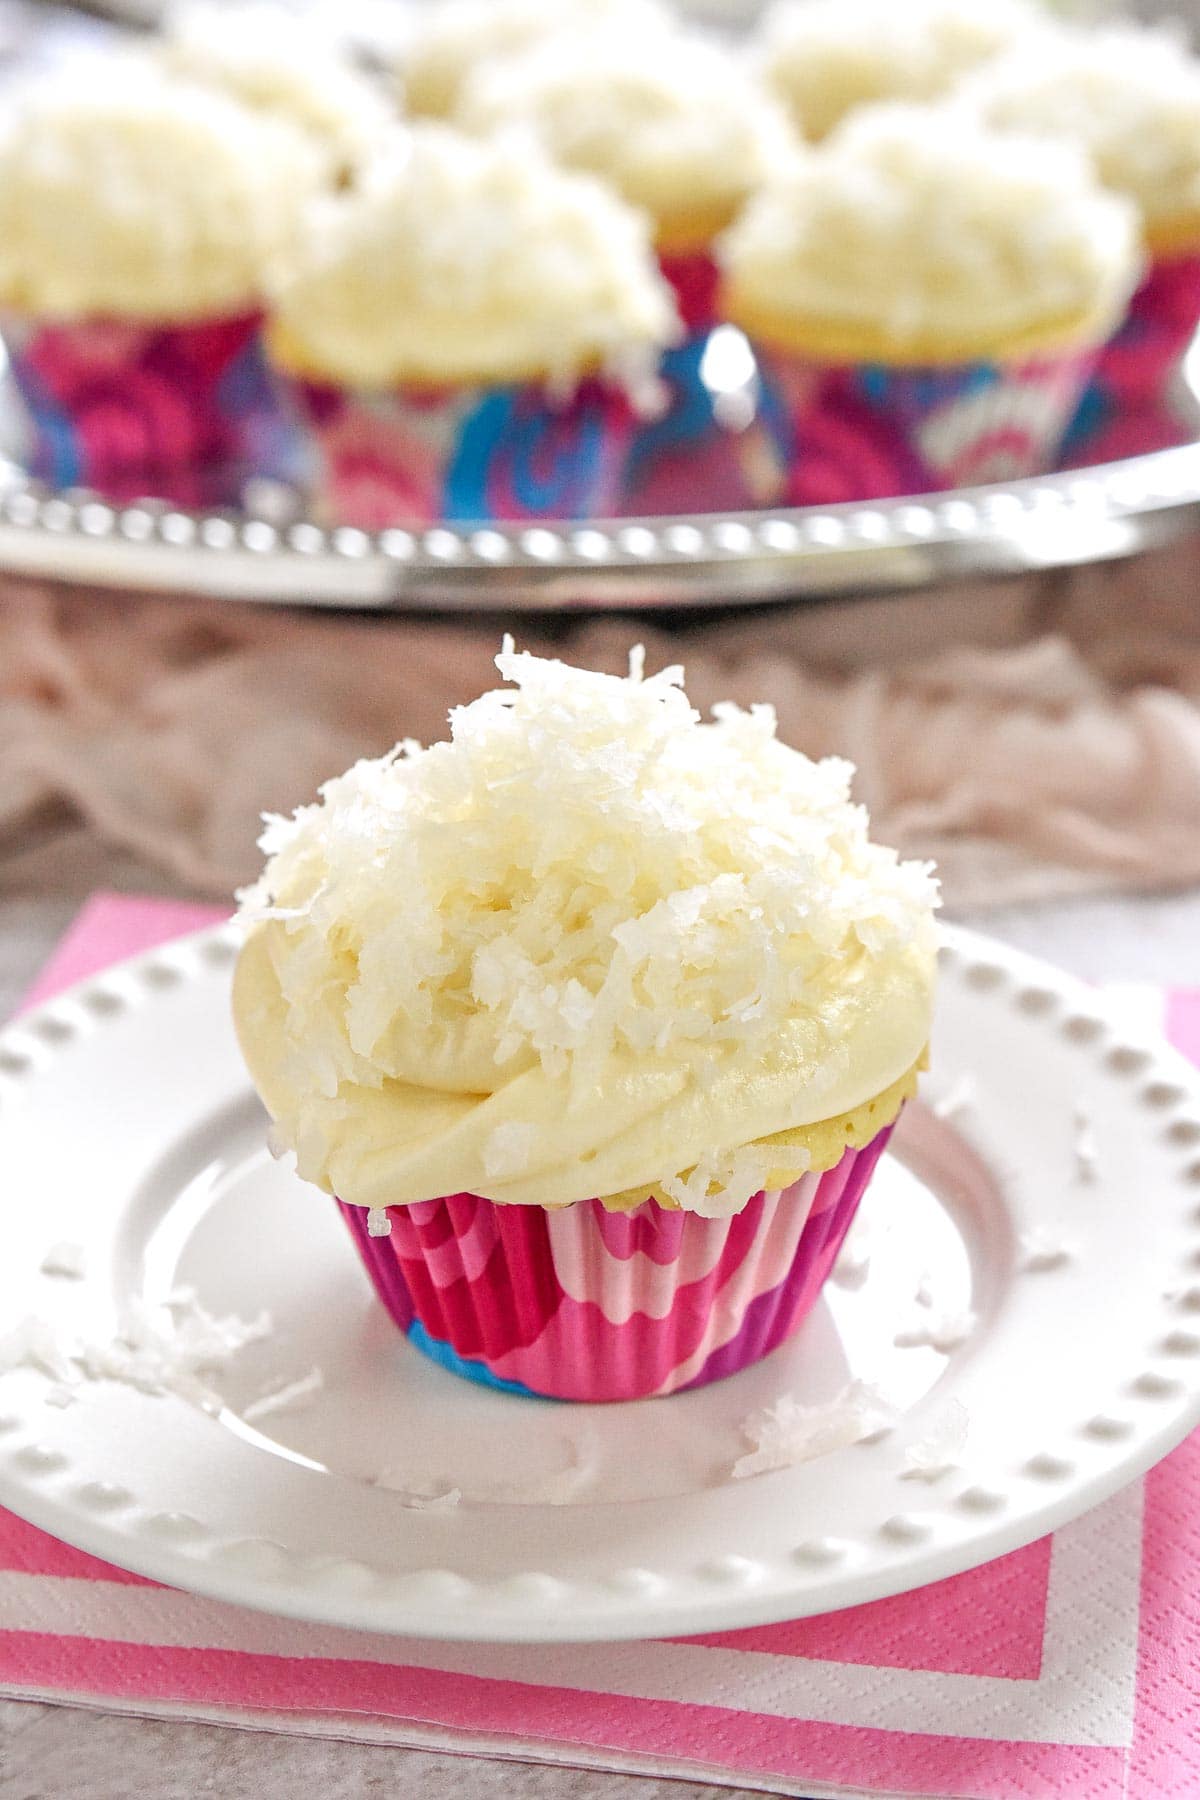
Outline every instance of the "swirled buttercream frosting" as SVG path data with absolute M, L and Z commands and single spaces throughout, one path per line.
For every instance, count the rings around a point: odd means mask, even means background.
M 836 758 L 815 762 L 778 741 L 771 708 L 719 705 L 707 722 L 688 704 L 678 667 L 644 678 L 636 653 L 628 678 L 608 677 L 506 649 L 497 664 L 509 685 L 452 712 L 450 741 L 424 749 L 410 741 L 326 784 L 317 803 L 266 823 L 264 875 L 241 899 L 247 931 L 234 986 L 235 1021 L 252 1076 L 302 1176 L 353 1204 L 377 1208 L 467 1191 L 501 1202 L 556 1206 L 591 1197 L 649 1196 L 706 1214 L 734 1212 L 775 1173 L 809 1167 L 834 1121 L 848 1142 L 897 1111 L 928 1041 L 934 969 L 936 885 L 929 869 L 869 840 L 867 813 L 849 799 L 852 766 Z

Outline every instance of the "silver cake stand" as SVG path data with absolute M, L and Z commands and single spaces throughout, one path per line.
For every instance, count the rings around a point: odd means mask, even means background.
M 966 576 L 994 575 L 1104 561 L 1172 540 L 1200 527 L 1200 440 L 1149 454 L 1052 476 L 931 495 L 830 507 L 563 523 L 435 527 L 370 533 L 348 527 L 327 530 L 267 503 L 256 513 L 188 513 L 152 499 L 118 508 L 87 492 L 47 493 L 12 460 L 0 460 L 0 570 L 60 582 L 253 602 L 345 608 L 551 611 L 697 607 L 909 591 Z

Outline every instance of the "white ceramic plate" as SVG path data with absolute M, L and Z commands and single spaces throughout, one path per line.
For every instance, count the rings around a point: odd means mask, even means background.
M 273 1316 L 270 1336 L 238 1352 L 220 1376 L 220 1416 L 112 1381 L 86 1381 L 70 1401 L 44 1372 L 19 1366 L 0 1374 L 0 1503 L 98 1556 L 180 1587 L 303 1618 L 433 1637 L 509 1640 L 623 1638 L 718 1629 L 839 1608 L 940 1579 L 1025 1543 L 1091 1506 L 1163 1455 L 1200 1419 L 1200 1079 L 1165 1045 L 1133 1036 L 1100 995 L 981 938 L 949 934 L 928 1094 L 954 1114 L 910 1107 L 827 1295 L 793 1343 L 727 1382 L 669 1399 L 606 1407 L 561 1405 L 496 1394 L 441 1371 L 405 1342 L 376 1303 L 333 1205 L 266 1153 L 263 1120 L 235 1050 L 226 1003 L 235 938 L 222 928 L 121 966 L 29 1016 L 0 1036 L 0 1330 L 33 1313 L 64 1337 L 105 1342 L 127 1305 L 191 1285 L 210 1312 Z M 779 1471 L 732 1480 L 748 1415 L 788 1394 L 809 1405 L 832 1400 L 854 1379 L 873 1384 L 895 1408 L 891 1428 Z M 247 1421 L 255 1398 L 318 1367 L 325 1386 L 305 1404 Z M 64 1239 L 84 1247 L 82 1279 L 41 1272 L 49 1248 Z M 459 1505 L 423 1510 L 411 1497 L 453 1489 Z M 931 1439 L 947 1468 L 916 1472 Z M 904 1341 L 942 1334 L 945 1349 Z

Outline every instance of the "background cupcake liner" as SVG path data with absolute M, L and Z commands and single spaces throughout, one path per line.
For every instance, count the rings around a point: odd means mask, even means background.
M 287 476 L 287 430 L 260 347 L 258 314 L 243 315 L 193 324 L 157 325 L 98 320 L 50 325 L 6 314 L 0 324 L 28 427 L 27 465 L 34 476 L 54 488 L 87 487 L 119 503 L 152 494 L 191 508 L 237 504 L 245 481 L 255 475 Z
M 792 1334 L 816 1300 L 891 1131 L 890 1124 L 861 1150 L 847 1149 L 835 1169 L 805 1176 L 784 1191 L 760 1193 L 730 1219 L 707 1219 L 647 1202 L 628 1213 L 608 1212 L 596 1199 L 555 1210 L 491 1202 L 469 1194 L 388 1209 L 391 1235 L 372 1239 L 363 1209 L 338 1203 L 382 1301 L 410 1340 L 445 1366 L 478 1381 L 518 1392 L 575 1401 L 619 1401 L 666 1394 L 726 1377 L 769 1353 Z
M 636 416 L 625 392 L 598 380 L 584 381 L 569 399 L 558 400 L 537 383 L 481 388 L 410 389 L 363 395 L 298 379 L 289 384 L 296 412 L 308 435 L 308 482 L 312 512 L 324 523 L 379 529 L 392 525 L 603 516 L 616 510 Z
M 1052 468 L 1095 361 L 1095 349 L 1009 361 L 976 361 L 954 365 L 890 366 L 875 363 L 829 364 L 760 348 L 763 393 L 758 426 L 743 438 L 743 456 L 753 457 L 760 488 L 764 463 L 773 469 L 768 499 L 801 505 L 870 499 L 1020 478 Z
M 1174 418 L 1171 393 L 1179 367 L 1200 323 L 1200 253 L 1196 254 L 1156 258 L 1132 299 L 1123 323 L 1100 351 L 1063 444 L 1063 459 L 1078 464 L 1136 454 L 1190 436 L 1182 421 Z

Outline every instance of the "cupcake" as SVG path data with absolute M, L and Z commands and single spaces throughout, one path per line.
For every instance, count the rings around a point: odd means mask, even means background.
M 380 87 L 355 66 L 348 46 L 310 15 L 267 3 L 239 4 L 234 29 L 227 6 L 202 3 L 182 6 L 168 15 L 157 56 L 169 73 L 217 89 L 265 116 L 284 120 L 304 133 L 327 162 L 330 180 L 347 182 L 376 139 L 394 121 L 395 113 Z
M 1200 320 L 1200 64 L 1169 34 L 1129 26 L 1102 31 L 1045 33 L 1025 54 L 1013 52 L 966 85 L 961 99 L 994 125 L 1058 136 L 1083 147 L 1105 186 L 1127 197 L 1138 210 L 1149 266 L 1123 323 L 1103 351 L 1072 431 L 1072 440 L 1111 435 L 1113 426 L 1123 429 L 1131 414 L 1156 414 L 1163 407 L 1172 378 Z
M 1140 268 L 1136 219 L 1130 203 L 1099 188 L 1081 154 L 1067 146 L 991 130 L 968 116 L 896 103 L 863 110 L 759 193 L 723 241 L 722 309 L 756 344 L 767 388 L 755 450 L 769 471 L 769 498 L 801 505 L 918 492 L 1031 475 L 1051 466 L 1099 348 L 1120 318 Z
M 300 132 L 193 83 L 170 80 L 146 60 L 111 56 L 41 80 L 14 96 L 0 136 L 0 318 L 12 372 L 30 420 L 30 472 L 53 487 L 90 487 L 117 501 L 153 494 L 186 505 L 234 503 L 248 474 L 270 472 L 278 425 L 258 341 L 264 283 L 270 263 L 291 248 L 302 200 L 321 178 L 318 158 Z
M 455 111 L 463 85 L 472 71 L 504 56 L 527 49 L 555 35 L 571 36 L 616 25 L 636 36 L 666 26 L 670 15 L 654 0 L 439 0 L 420 8 L 401 56 L 399 73 L 407 111 L 413 116 L 448 120 Z
M 276 291 L 266 345 L 310 434 L 312 507 L 319 519 L 371 528 L 430 521 L 594 516 L 612 511 L 638 408 L 654 399 L 653 371 L 661 349 L 679 330 L 668 289 L 656 270 L 644 220 L 598 182 L 556 169 L 526 144 L 479 143 L 431 123 L 398 133 L 359 173 L 355 188 L 314 205 L 304 242 Z
M 652 219 L 655 243 L 690 331 L 699 332 L 712 326 L 716 273 L 710 249 L 716 236 L 793 148 L 793 138 L 780 109 L 728 47 L 682 30 L 664 33 L 649 54 L 643 38 L 615 30 L 554 38 L 524 53 L 481 63 L 465 82 L 456 113 L 457 123 L 480 136 L 511 127 L 528 132 L 557 163 L 599 176 Z
M 722 706 L 702 725 L 672 668 L 644 681 L 636 653 L 626 681 L 512 653 L 508 644 L 497 665 L 513 686 L 451 713 L 451 742 L 360 763 L 291 820 L 268 823 L 264 877 L 242 901 L 248 929 L 233 984 L 236 1027 L 253 1080 L 302 1177 L 336 1198 L 381 1299 L 408 1339 L 450 1369 L 492 1385 L 569 1400 L 622 1400 L 669 1393 L 729 1375 L 782 1343 L 812 1306 L 926 1053 L 934 973 L 936 889 L 930 871 L 870 842 L 864 810 L 849 803 L 849 764 L 811 761 L 777 742 L 771 708 Z
M 782 0 L 768 11 L 759 32 L 756 52 L 765 80 L 789 110 L 797 128 L 813 141 L 823 138 L 856 107 L 881 100 L 931 100 L 946 94 L 963 75 L 1036 30 L 1045 15 L 1024 0 L 811 0 Z

